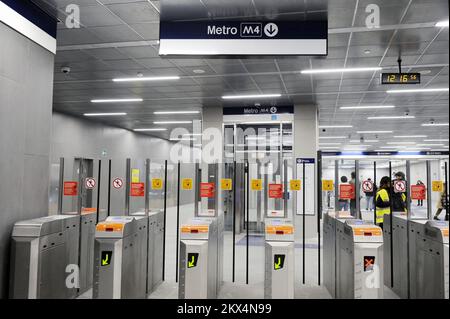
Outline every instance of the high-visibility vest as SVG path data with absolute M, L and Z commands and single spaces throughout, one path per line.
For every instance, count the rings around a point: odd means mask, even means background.
M 383 223 L 384 219 L 384 215 L 389 215 L 390 213 L 390 207 L 380 208 L 381 207 L 376 207 L 376 224 L 378 224 Z M 377 193 L 376 197 L 376 201 L 377 201 L 379 197 L 380 197 L 383 202 L 389 202 L 389 195 L 386 189 L 380 189 Z

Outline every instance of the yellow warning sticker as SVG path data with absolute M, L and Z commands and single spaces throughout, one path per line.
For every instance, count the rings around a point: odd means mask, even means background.
M 334 187 L 333 180 L 322 180 L 322 190 L 325 191 L 333 191 L 334 189 Z
M 152 179 L 152 189 L 155 190 L 161 190 L 163 186 L 163 182 L 161 178 L 156 178 Z
M 252 179 L 251 182 L 251 190 L 256 191 L 261 191 L 262 189 L 262 180 L 260 179 Z
M 301 180 L 290 180 L 290 190 L 295 191 L 300 191 L 301 189 Z
M 442 192 L 443 190 L 443 182 L 441 181 L 432 181 L 432 191 L 435 192 Z
M 140 181 L 140 170 L 138 169 L 132 169 L 131 176 L 131 182 L 134 183 L 139 183 Z
M 232 190 L 232 179 L 221 179 L 221 188 L 222 190 L 226 190 L 228 191 Z
M 192 178 L 185 178 L 183 179 L 182 180 L 182 189 L 185 190 L 192 190 L 193 184 Z

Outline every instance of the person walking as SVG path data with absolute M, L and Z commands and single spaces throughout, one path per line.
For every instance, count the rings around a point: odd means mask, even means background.
M 445 216 L 445 220 L 448 221 L 449 219 L 449 213 L 447 210 L 448 200 L 449 200 L 446 190 L 446 183 L 444 183 L 444 186 L 442 191 L 440 194 L 440 198 L 438 201 L 437 206 L 437 210 L 434 217 L 435 220 L 439 220 L 439 216 L 444 208 L 446 212 Z
M 376 224 L 383 229 L 384 219 L 386 215 L 390 215 L 391 211 L 390 205 L 389 191 L 390 193 L 391 184 L 390 177 L 384 176 L 380 181 L 380 186 L 376 194 L 376 201 L 375 199 L 376 207 Z

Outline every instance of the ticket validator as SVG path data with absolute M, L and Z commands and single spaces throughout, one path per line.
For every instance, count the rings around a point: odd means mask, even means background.
M 266 299 L 294 299 L 294 294 L 295 271 L 294 268 L 294 228 L 291 220 L 285 219 L 266 219 L 265 224 L 265 276 L 264 295 Z

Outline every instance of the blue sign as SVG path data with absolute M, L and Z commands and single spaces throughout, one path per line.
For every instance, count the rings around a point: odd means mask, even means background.
M 315 159 L 313 158 L 297 158 L 296 160 L 297 164 L 304 164 L 302 163 L 309 164 L 313 164 L 315 163 Z
M 267 114 L 272 115 L 272 120 L 273 118 L 274 115 L 276 121 L 276 114 L 294 114 L 294 105 L 289 106 L 263 106 L 241 107 L 223 107 L 223 115 L 254 115 Z
M 225 21 L 219 20 L 197 21 L 162 21 L 160 23 L 160 55 L 266 55 L 327 55 L 328 33 L 328 24 L 326 20 L 310 21 Z

